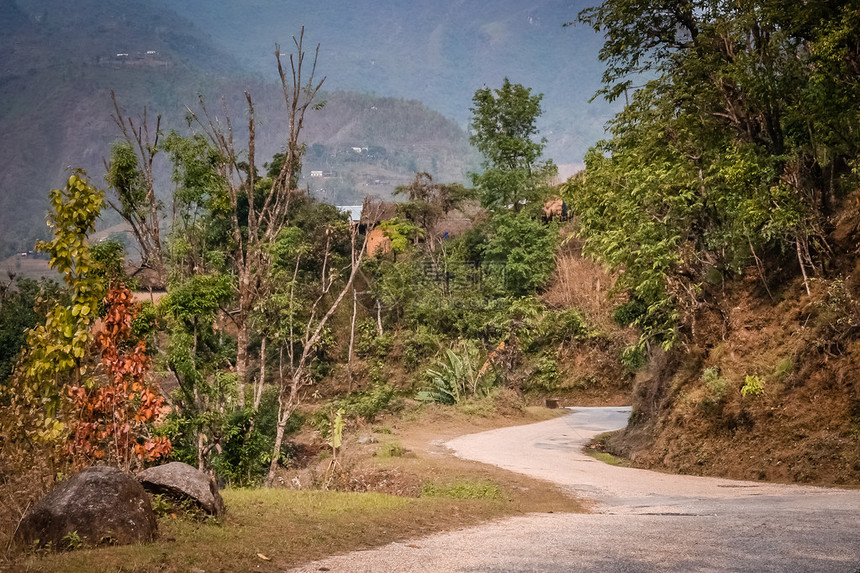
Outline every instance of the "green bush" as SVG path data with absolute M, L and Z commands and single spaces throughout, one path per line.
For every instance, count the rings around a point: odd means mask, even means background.
M 538 352 L 549 347 L 577 340 L 582 340 L 588 337 L 589 333 L 585 317 L 580 310 L 573 308 L 559 311 L 547 310 L 541 312 L 526 322 L 527 326 L 522 336 L 524 348 L 527 352 Z
M 636 323 L 642 317 L 646 315 L 647 311 L 647 303 L 638 299 L 632 299 L 618 306 L 613 311 L 613 319 L 620 327 L 625 328 Z
M 773 378 L 778 381 L 781 381 L 788 377 L 794 369 L 794 362 L 791 357 L 787 357 L 778 361 L 773 372 Z
M 424 325 L 420 325 L 406 337 L 406 342 L 404 350 L 404 364 L 409 370 L 413 370 L 424 360 L 435 355 L 441 349 L 441 342 L 440 337 Z
M 62 538 L 61 542 L 61 546 L 70 551 L 74 551 L 83 548 L 85 538 L 82 538 L 76 530 L 75 530 L 68 533 Z
M 706 389 L 706 394 L 699 404 L 703 412 L 712 414 L 720 410 L 725 401 L 730 385 L 728 380 L 722 376 L 718 367 L 713 366 L 707 368 L 703 371 L 701 379 Z
M 376 384 L 369 390 L 365 392 L 351 394 L 337 402 L 337 408 L 343 408 L 345 417 L 359 417 L 369 422 L 374 421 L 377 416 L 390 406 L 394 395 L 394 391 L 393 387 L 381 384 Z
M 367 318 L 359 321 L 356 327 L 355 350 L 356 354 L 361 357 L 366 357 L 372 354 L 374 349 L 374 342 L 378 332 L 374 319 Z
M 557 237 L 556 229 L 537 220 L 525 212 L 514 213 L 509 211 L 501 211 L 493 214 L 487 237 L 487 242 L 483 245 L 482 254 L 489 281 L 503 292 L 517 296 L 530 294 L 545 286 L 550 280 L 555 269 L 555 248 Z
M 756 375 L 747 375 L 745 378 L 745 382 L 740 391 L 743 397 L 751 396 L 755 397 L 764 394 L 764 380 Z
M 704 370 L 701 378 L 707 389 L 711 398 L 718 401 L 724 398 L 728 389 L 728 381 L 720 375 L 719 367 L 709 367 Z
M 278 405 L 278 390 L 270 386 L 263 394 L 259 408 L 256 412 L 249 408 L 234 411 L 225 416 L 224 424 L 221 430 L 221 451 L 212 455 L 211 462 L 216 473 L 233 485 L 245 486 L 258 484 L 265 476 L 270 463 L 276 428 Z M 305 421 L 300 412 L 294 412 L 288 421 L 284 434 L 288 436 L 300 430 Z M 287 464 L 294 454 L 292 444 L 285 440 L 279 453 L 278 462 L 283 465 Z
M 645 366 L 648 362 L 648 358 L 643 348 L 639 345 L 634 345 L 626 348 L 622 351 L 620 358 L 621 364 L 630 372 L 636 372 Z
M 495 372 L 491 369 L 485 372 L 480 372 L 484 361 L 483 353 L 473 341 L 463 341 L 454 349 L 447 349 L 443 358 L 427 369 L 425 374 L 429 382 L 429 386 L 417 394 L 417 400 L 447 404 L 457 404 L 471 396 L 485 396 L 495 383 L 496 379 Z
M 394 387 L 382 384 L 375 384 L 371 388 L 365 391 L 357 391 L 349 394 L 342 398 L 330 402 L 318 410 L 314 416 L 311 423 L 323 436 L 327 436 L 331 426 L 332 414 L 342 410 L 344 418 L 355 419 L 359 418 L 372 423 L 378 415 L 391 406 L 394 395 Z
M 552 331 L 554 335 L 554 340 L 558 342 L 563 342 L 587 337 L 589 333 L 588 326 L 584 315 L 579 309 L 571 308 L 557 312 L 554 316 L 548 317 L 552 320 L 555 327 Z
M 140 305 L 140 310 L 131 322 L 132 333 L 135 338 L 150 340 L 155 336 L 158 330 L 162 325 L 159 324 L 159 313 L 157 307 L 149 301 L 145 301 Z M 152 348 L 156 347 L 153 343 Z
M 396 457 L 403 457 L 407 450 L 398 442 L 391 442 L 382 445 L 377 449 L 376 454 L 377 457 L 385 458 Z
M 546 392 L 552 392 L 559 388 L 560 375 L 558 367 L 558 363 L 554 356 L 548 355 L 542 355 L 537 362 L 535 370 L 531 378 L 532 383 L 530 389 Z
M 355 347 L 356 354 L 361 357 L 372 357 L 385 358 L 392 349 L 394 340 L 393 335 L 390 331 L 379 335 L 376 320 L 368 318 L 359 322 L 356 328 L 357 332 Z

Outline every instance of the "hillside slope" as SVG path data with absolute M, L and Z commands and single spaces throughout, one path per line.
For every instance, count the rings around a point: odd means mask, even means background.
M 307 40 L 320 44 L 320 71 L 329 77 L 330 87 L 419 100 L 465 126 L 469 120 L 472 95 L 478 88 L 500 86 L 504 76 L 544 94 L 544 114 L 538 127 L 547 140 L 547 154 L 561 164 L 581 163 L 587 148 L 603 136 L 604 123 L 617 108 L 602 101 L 588 102 L 599 88 L 603 69 L 597 57 L 603 38 L 585 26 L 562 27 L 593 1 L 542 0 L 526 3 L 515 0 L 499 0 L 489 4 L 464 0 L 418 0 L 411 2 L 384 1 L 365 3 L 338 0 L 322 3 L 269 0 L 237 3 L 220 0 L 190 0 L 168 5 L 218 39 L 222 46 L 256 73 L 267 73 L 274 43 L 286 46 L 303 25 Z
M 154 9 L 148 2 L 134 1 L 117 4 L 86 0 L 75 3 L 74 9 L 57 0 L 25 0 L 2 3 L 0 22 L 4 32 L 0 39 L 0 129 L 4 135 L 0 156 L 0 256 L 32 248 L 34 239 L 46 237 L 44 222 L 48 191 L 65 180 L 69 166 L 85 168 L 97 182 L 111 143 L 118 133 L 110 118 L 112 108 L 108 92 L 113 88 L 135 114 L 145 105 L 181 120 L 183 102 L 193 101 L 198 90 L 209 90 L 239 70 L 231 57 L 212 48 L 205 36 L 174 12 Z
M 860 250 L 860 215 L 856 207 L 860 191 L 845 199 L 828 238 L 833 252 L 828 268 L 819 270 L 819 278 L 811 280 L 811 294 L 807 295 L 799 270 L 788 265 L 768 269 L 770 298 L 755 269 L 749 269 L 745 276 L 724 286 L 718 304 L 704 305 L 697 313 L 694 339 L 688 347 L 657 356 L 647 372 L 640 373 L 634 388 L 634 410 L 629 427 L 610 440 L 611 449 L 630 458 L 636 466 L 690 474 L 836 485 L 860 485 Z
M 114 90 L 125 113 L 136 119 L 146 105 L 154 128 L 154 115 L 163 113 L 162 130 L 185 130 L 186 104 L 194 108 L 199 94 L 205 94 L 214 112 L 223 116 L 222 95 L 232 118 L 245 118 L 244 89 L 254 94 L 260 121 L 258 151 L 265 160 L 281 149 L 283 101 L 271 52 L 267 53 L 267 74 L 263 78 L 243 72 L 239 63 L 188 20 L 164 7 L 140 0 L 108 5 L 92 0 L 76 3 L 73 11 L 57 0 L 21 0 L 0 6 L 0 25 L 9 32 L 0 38 L 0 131 L 5 135 L 0 154 L 0 258 L 32 249 L 35 240 L 48 236 L 44 222 L 49 190 L 62 184 L 71 166 L 85 169 L 97 185 L 102 185 L 103 163 L 119 133 L 111 118 L 110 90 Z M 389 195 L 396 185 L 408 181 L 416 169 L 431 171 L 438 179 L 461 181 L 478 163 L 464 132 L 454 123 L 417 102 L 339 92 L 322 96 L 328 102 L 322 111 L 309 114 L 305 138 L 309 146 L 318 143 L 325 147 L 315 156 L 319 169 L 337 169 L 340 177 L 326 182 L 323 199 L 344 203 L 360 202 L 365 194 Z M 385 150 L 385 157 L 347 157 L 341 153 L 353 147 L 377 147 Z M 170 196 L 169 166 L 163 156 L 157 168 L 162 198 Z M 115 216 L 105 212 L 104 226 L 118 222 Z M 340 159 L 330 162 L 340 152 Z

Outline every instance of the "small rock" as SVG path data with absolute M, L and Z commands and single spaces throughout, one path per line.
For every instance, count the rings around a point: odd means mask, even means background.
M 179 501 L 192 498 L 206 513 L 217 517 L 224 513 L 225 507 L 222 499 L 213 480 L 205 473 L 187 464 L 180 462 L 171 462 L 166 464 L 149 468 L 138 473 L 137 478 L 145 489 L 152 494 L 162 494 Z
M 73 475 L 58 485 L 32 508 L 23 518 L 15 535 L 17 542 L 23 546 L 48 546 L 57 549 L 68 547 L 72 537 L 85 545 L 142 543 L 153 540 L 156 534 L 157 522 L 151 506 L 150 498 L 138 482 L 117 468 L 101 466 L 93 466 Z

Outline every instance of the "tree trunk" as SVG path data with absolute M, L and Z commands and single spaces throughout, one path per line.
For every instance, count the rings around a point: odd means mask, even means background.
M 283 392 L 279 398 L 279 404 L 278 421 L 276 427 L 276 432 L 275 441 L 272 452 L 272 457 L 266 479 L 265 484 L 268 488 L 273 485 L 278 465 L 278 460 L 287 423 L 298 403 L 298 389 L 301 382 L 294 376 L 291 382 L 289 397 L 286 404 L 284 403 L 285 399 Z
M 238 321 L 237 346 L 237 355 L 236 368 L 238 392 L 239 407 L 244 409 L 245 403 L 245 381 L 247 377 L 248 365 L 249 329 L 249 325 L 247 320 L 241 317 Z
M 198 468 L 200 471 L 204 471 L 205 467 L 204 442 L 205 439 L 204 432 L 198 431 L 197 447 L 198 463 Z
M 275 442 L 273 450 L 274 454 L 271 461 L 266 480 L 265 486 L 270 487 L 273 485 L 278 464 L 278 454 L 281 448 L 285 431 L 286 423 L 289 418 L 282 421 L 279 420 L 276 427 L 276 433 Z
M 255 413 L 259 408 L 263 391 L 265 386 L 266 366 L 266 353 L 267 337 L 263 336 L 261 340 L 260 358 L 261 362 L 260 369 L 260 376 L 257 384 L 254 389 L 254 397 L 253 406 Z
M 805 266 L 802 254 L 801 242 L 799 237 L 795 237 L 797 256 L 803 278 L 805 289 L 808 296 L 811 295 L 808 276 L 806 272 Z
M 357 292 L 355 288 L 353 288 L 353 310 L 351 320 L 351 325 L 348 355 L 347 373 L 348 383 L 348 389 L 351 393 L 353 387 L 352 368 L 354 351 L 355 326 L 357 311 Z
M 378 335 L 381 336 L 383 335 L 383 328 L 381 316 L 381 302 L 378 298 L 376 301 L 377 319 L 377 323 Z

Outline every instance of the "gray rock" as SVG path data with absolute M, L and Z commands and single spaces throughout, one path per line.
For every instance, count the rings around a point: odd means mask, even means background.
M 166 464 L 149 468 L 138 473 L 137 478 L 145 489 L 152 494 L 162 494 L 179 501 L 187 499 L 194 500 L 207 513 L 216 517 L 224 514 L 225 506 L 213 480 L 206 474 L 187 464 L 180 462 L 171 462 Z
M 16 541 L 23 546 L 50 546 L 56 549 L 63 548 L 80 539 L 85 545 L 142 543 L 155 539 L 157 524 L 149 496 L 135 479 L 116 468 L 100 466 L 87 468 L 63 481 L 44 497 L 24 516 L 15 535 Z

